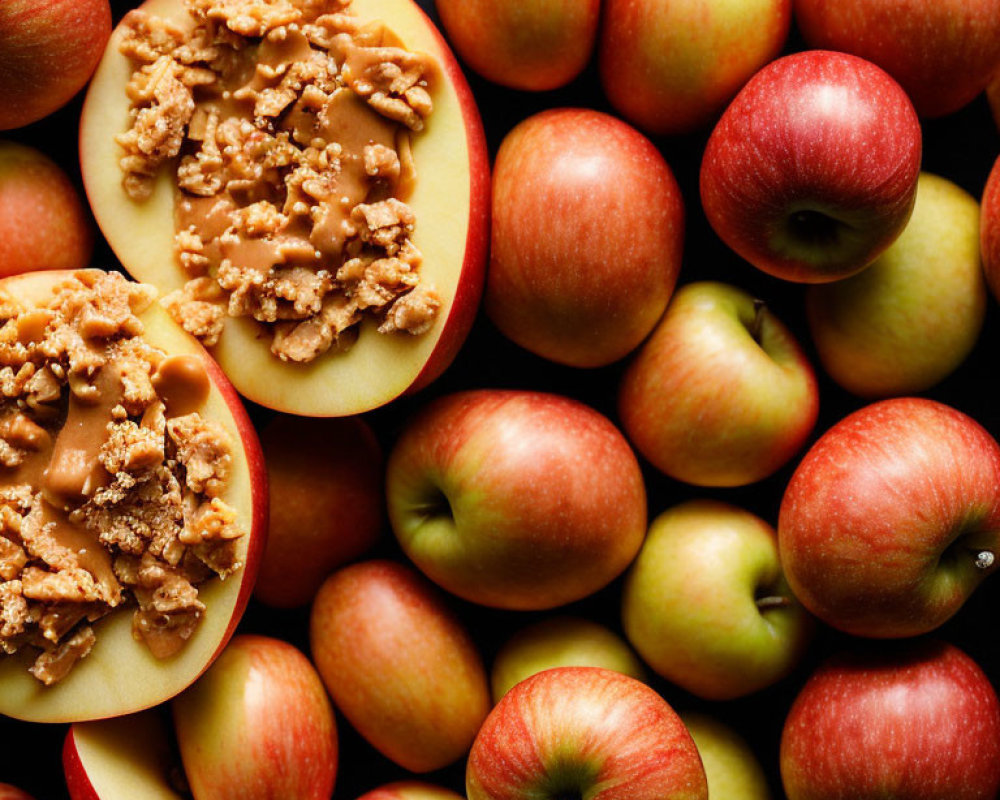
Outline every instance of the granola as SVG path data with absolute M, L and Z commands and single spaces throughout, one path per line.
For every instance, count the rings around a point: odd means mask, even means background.
M 416 218 L 405 201 L 416 177 L 408 137 L 422 130 L 433 108 L 431 91 L 436 65 L 425 55 L 407 51 L 381 23 L 363 24 L 349 13 L 349 0 L 185 0 L 188 20 L 171 22 L 134 9 L 125 19 L 126 34 L 119 49 L 136 65 L 127 90 L 131 105 L 131 127 L 119 136 L 124 191 L 135 201 L 146 199 L 163 164 L 176 161 L 176 256 L 188 283 L 162 300 L 174 319 L 209 347 L 218 343 L 228 317 L 250 317 L 267 330 L 273 355 L 286 361 L 304 363 L 352 345 L 362 319 L 373 318 L 380 333 L 423 334 L 433 326 L 442 302 L 433 288 L 420 281 L 421 254 L 412 241 Z

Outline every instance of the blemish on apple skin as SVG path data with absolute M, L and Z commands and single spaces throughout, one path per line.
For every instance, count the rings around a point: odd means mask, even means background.
M 981 570 L 986 570 L 990 568 L 994 565 L 996 557 L 992 551 L 986 550 L 976 552 L 974 562 L 976 567 Z

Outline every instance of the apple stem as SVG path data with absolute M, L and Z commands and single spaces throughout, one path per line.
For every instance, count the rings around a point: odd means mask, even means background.
M 981 550 L 975 553 L 975 566 L 982 570 L 989 569 L 995 562 L 996 556 L 991 550 Z
M 756 599 L 756 606 L 761 611 L 778 608 L 783 608 L 791 605 L 791 600 L 789 597 L 780 595 L 767 595 Z

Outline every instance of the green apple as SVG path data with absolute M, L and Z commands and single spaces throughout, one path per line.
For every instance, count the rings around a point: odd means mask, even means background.
M 712 800 L 771 800 L 772 796 L 763 768 L 746 740 L 728 725 L 710 715 L 691 711 L 681 711 L 679 715 L 693 738 L 700 754 L 708 782 L 709 795 Z
M 837 383 L 854 394 L 870 398 L 919 393 L 938 383 L 963 361 L 975 345 L 985 318 L 988 292 L 981 263 L 979 245 L 979 205 L 973 197 L 951 181 L 929 173 L 920 174 L 915 205 L 910 221 L 899 238 L 867 270 L 839 282 L 811 286 L 807 293 L 808 316 L 812 336 L 824 368 Z
M 641 680 L 646 676 L 642 663 L 624 640 L 610 629 L 592 620 L 580 617 L 557 616 L 544 619 L 519 630 L 500 648 L 493 662 L 491 681 L 494 702 L 498 702 L 515 684 L 536 673 L 551 668 L 566 666 L 592 666 L 614 670 Z
M 690 500 L 665 511 L 654 520 L 641 551 L 627 574 L 622 595 L 622 617 L 626 636 L 647 664 L 660 675 L 702 698 L 720 700 L 746 695 L 778 682 L 796 666 L 811 636 L 811 618 L 791 594 L 779 563 L 776 533 L 770 525 L 752 513 L 716 500 Z

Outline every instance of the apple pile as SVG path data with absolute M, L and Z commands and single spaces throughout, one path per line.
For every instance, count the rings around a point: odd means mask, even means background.
M 149 312 L 151 336 L 210 365 L 212 401 L 240 431 L 240 484 L 258 528 L 242 579 L 211 590 L 221 611 L 192 653 L 151 667 L 134 649 L 127 621 L 112 622 L 106 648 L 49 691 L 0 653 L 0 799 L 345 800 L 988 800 L 1000 797 L 1000 640 L 994 633 L 1000 561 L 1000 0 L 352 0 L 362 19 L 383 19 L 405 45 L 434 55 L 433 114 L 415 143 L 417 243 L 445 309 L 425 339 L 360 336 L 355 346 L 306 366 L 274 359 L 253 324 L 232 324 L 207 354 L 155 305 Z M 70 268 L 116 268 L 166 294 L 185 282 L 174 268 L 174 178 L 163 169 L 144 204 L 123 195 L 115 137 L 126 125 L 130 63 L 116 48 L 131 0 L 2 0 L 0 33 L 0 289 L 31 296 Z M 242 26 L 307 5 L 303 0 L 224 0 Z M 210 0 L 147 0 L 143 10 L 170 17 Z M 0 548 L 0 637 L 5 624 L 7 555 Z M 12 434 L 0 403 L 0 446 Z M 0 514 L 0 546 L 13 537 Z

